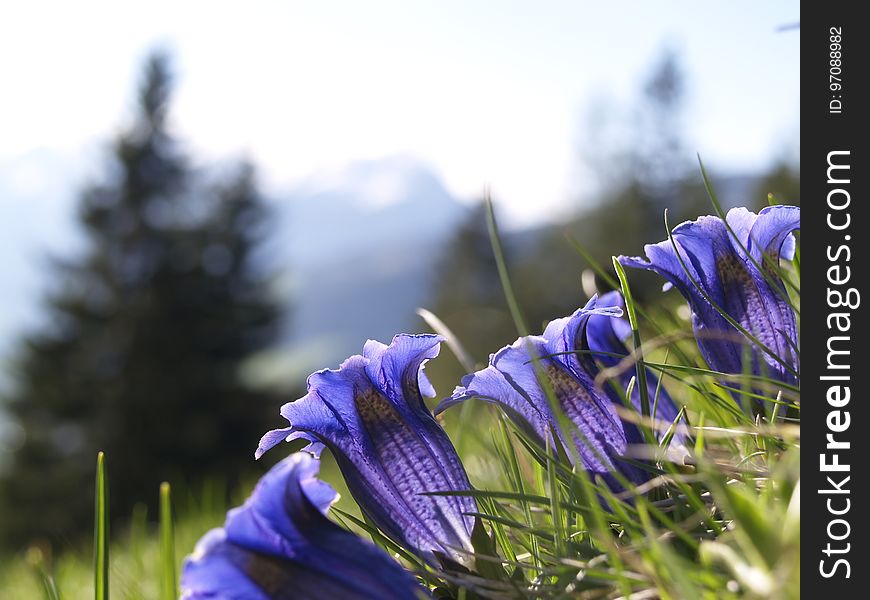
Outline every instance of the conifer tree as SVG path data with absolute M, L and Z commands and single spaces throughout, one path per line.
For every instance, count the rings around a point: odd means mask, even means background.
M 78 216 L 88 243 L 83 255 L 56 259 L 44 328 L 24 339 L 13 372 L 14 388 L 6 408 L 25 435 L 0 483 L 0 540 L 20 544 L 36 538 L 67 541 L 91 528 L 93 464 L 97 450 L 106 451 L 113 517 L 128 518 L 133 503 L 155 500 L 159 482 L 166 480 L 192 485 L 206 477 L 227 478 L 250 468 L 259 435 L 268 428 L 276 402 L 269 402 L 240 383 L 240 367 L 272 341 L 279 312 L 269 298 L 266 279 L 255 254 L 269 217 L 258 190 L 254 169 L 248 164 L 225 166 L 217 177 L 195 168 L 171 133 L 168 118 L 173 84 L 168 56 L 155 52 L 145 64 L 134 122 L 113 142 L 111 165 L 104 180 L 81 193 Z

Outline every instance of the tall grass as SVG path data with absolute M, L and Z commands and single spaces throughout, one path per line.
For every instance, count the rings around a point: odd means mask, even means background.
M 473 540 L 478 573 L 467 574 L 434 570 L 385 538 L 356 511 L 347 494 L 333 513 L 339 522 L 371 538 L 405 563 L 443 597 L 510 599 L 614 598 L 640 600 L 647 598 L 684 599 L 799 598 L 800 470 L 799 389 L 747 373 L 726 375 L 708 369 L 700 357 L 687 321 L 678 315 L 668 298 L 653 306 L 640 306 L 631 293 L 630 280 L 615 261 L 615 275 L 598 263 L 592 266 L 614 286 L 621 288 L 633 334 L 632 351 L 616 368 L 604 371 L 602 385 L 617 385 L 617 370 L 635 373 L 625 398 L 636 385 L 642 396 L 642 411 L 619 407 L 624 419 L 636 422 L 646 434 L 645 452 L 632 458 L 652 471 L 650 482 L 616 494 L 601 480 L 574 466 L 559 448 L 541 445 L 489 404 L 447 413 L 445 422 L 475 486 L 472 491 L 441 491 L 476 497 L 479 509 Z M 37 549 L 0 567 L 0 598 L 118 598 L 133 600 L 176 597 L 180 558 L 189 553 L 200 535 L 223 521 L 225 506 L 207 497 L 173 508 L 168 486 L 160 487 L 160 522 L 152 528 L 142 511 L 135 514 L 127 531 L 117 534 L 109 552 L 105 496 L 107 492 L 101 455 L 97 470 L 94 563 L 89 565 L 84 552 L 67 552 L 53 560 Z M 528 333 L 501 250 L 494 214 L 489 204 L 488 220 L 502 285 L 520 336 Z M 656 422 L 657 395 L 650 396 L 645 379 L 649 367 L 682 409 L 673 423 Z M 777 271 L 784 278 L 799 319 L 799 275 L 792 264 Z M 678 430 L 687 436 L 687 460 L 668 461 L 668 443 Z M 461 361 L 468 363 L 460 339 L 428 312 L 425 319 L 448 335 Z M 343 487 L 335 469 L 327 465 L 322 475 L 339 489 Z M 753 412 L 746 407 L 761 402 L 766 409 Z M 573 242 L 582 256 L 590 257 L 580 243 Z M 660 443 L 655 435 L 664 428 L 668 431 Z

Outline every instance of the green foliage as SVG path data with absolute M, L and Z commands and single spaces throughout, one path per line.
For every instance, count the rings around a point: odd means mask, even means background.
M 443 570 L 422 564 L 345 506 L 332 512 L 340 523 L 369 536 L 411 568 L 443 598 L 513 599 L 616 598 L 751 598 L 798 599 L 800 586 L 800 426 L 763 413 L 753 418 L 743 412 L 731 392 L 751 388 L 753 396 L 767 404 L 785 402 L 800 415 L 794 389 L 781 385 L 777 395 L 765 393 L 776 384 L 762 377 L 737 374 L 728 376 L 706 369 L 689 334 L 687 320 L 666 318 L 670 311 L 658 304 L 642 306 L 627 292 L 625 303 L 636 333 L 633 357 L 643 356 L 645 366 L 657 371 L 677 403 L 685 407 L 670 428 L 685 432 L 690 453 L 674 461 L 664 452 L 646 457 L 653 460 L 656 476 L 648 483 L 618 495 L 549 447 L 543 447 L 490 406 L 472 426 L 478 434 L 474 445 L 459 449 L 476 489 L 469 491 L 443 491 L 444 495 L 467 494 L 478 499 L 478 528 L 474 531 L 475 572 Z M 121 599 L 155 597 L 161 586 L 171 585 L 172 569 L 168 569 L 169 511 L 165 508 L 160 530 L 146 536 L 135 518 L 127 539 L 121 537 L 112 552 L 113 589 Z M 0 580 L 18 593 L 37 594 L 48 580 L 58 582 L 61 594 L 76 598 L 77 582 L 92 566 L 68 556 L 50 568 L 31 560 L 0 572 Z M 197 537 L 224 518 L 221 510 L 192 506 L 178 524 L 175 550 L 190 552 Z M 649 418 L 626 407 L 623 418 L 635 420 L 649 435 L 654 425 Z M 328 462 L 322 476 L 341 489 L 341 481 L 333 465 Z M 633 358 L 620 367 L 637 369 Z M 792 270 L 784 272 L 798 286 Z M 479 435 L 489 426 L 491 437 Z
M 445 255 L 429 324 L 450 339 L 459 359 L 451 368 L 445 360 L 434 361 L 427 370 L 443 398 L 472 362 L 483 363 L 486 354 L 552 318 L 569 313 L 584 302 L 578 289 L 581 272 L 595 273 L 602 287 L 621 287 L 633 332 L 632 353 L 615 368 L 637 373 L 624 397 L 636 384 L 644 397 L 640 414 L 627 406 L 621 416 L 638 423 L 648 440 L 655 440 L 656 401 L 642 379 L 651 368 L 681 409 L 660 445 L 646 448 L 654 477 L 646 484 L 616 495 L 599 479 L 592 479 L 555 448 L 543 447 L 491 405 L 468 402 L 442 419 L 476 487 L 470 491 L 443 493 L 475 496 L 480 510 L 473 535 L 474 571 L 432 568 L 389 540 L 357 511 L 347 493 L 331 514 L 339 523 L 370 538 L 419 575 L 438 598 L 465 599 L 665 598 L 672 599 L 798 598 L 800 594 L 800 389 L 750 374 L 725 375 L 706 368 L 692 337 L 688 320 L 649 278 L 603 267 L 613 254 L 639 252 L 641 243 L 662 238 L 661 210 L 666 189 L 669 205 L 681 207 L 674 221 L 708 211 L 699 205 L 707 175 L 692 184 L 683 172 L 669 178 L 652 159 L 631 179 L 614 186 L 601 205 L 566 223 L 528 236 L 499 236 L 491 203 L 480 204 Z M 136 505 L 128 527 L 116 531 L 111 553 L 104 544 L 108 529 L 104 461 L 98 460 L 94 564 L 84 558 L 88 553 L 75 545 L 54 560 L 50 544 L 34 543 L 21 560 L 0 561 L 0 588 L 16 597 L 79 598 L 108 589 L 110 574 L 114 599 L 175 598 L 180 557 L 191 552 L 198 537 L 223 521 L 227 495 L 220 488 L 181 505 L 174 520 L 168 483 L 160 487 L 158 527 L 148 524 L 146 505 Z M 149 343 L 131 356 L 145 363 L 150 378 L 162 367 L 168 374 L 157 391 L 73 384 L 72 389 L 98 391 L 94 406 L 75 394 L 66 404 L 37 404 L 48 416 L 41 441 L 59 426 L 58 407 L 107 427 L 121 414 L 104 401 L 129 397 L 148 431 L 127 433 L 141 448 L 114 447 L 129 471 L 111 474 L 113 495 L 127 486 L 128 500 L 148 498 L 165 472 L 152 466 L 129 468 L 134 458 L 166 457 L 166 464 L 184 468 L 188 461 L 213 459 L 230 476 L 250 457 L 250 439 L 239 449 L 230 438 L 194 440 L 193 447 L 225 453 L 208 459 L 187 449 L 171 455 L 171 445 L 153 446 L 149 437 L 165 436 L 190 444 L 187 427 L 203 415 L 180 415 L 178 403 L 189 396 L 196 411 L 206 407 L 198 393 L 208 388 L 162 359 L 149 362 L 146 352 L 167 352 L 170 346 Z M 678 66 L 666 60 L 646 88 L 653 111 L 667 123 L 676 122 L 680 86 Z M 231 386 L 233 393 L 208 398 L 211 418 L 227 418 L 237 427 L 241 416 L 232 405 L 250 412 L 249 396 Z M 165 119 L 165 85 L 150 85 L 142 93 L 143 113 L 155 122 Z M 28 466 L 77 470 L 77 452 L 52 453 L 29 445 L 42 462 Z M 72 344 L 55 343 L 50 364 L 72 384 Z M 778 270 L 799 312 L 799 261 Z M 246 350 L 230 356 L 202 355 L 227 369 L 259 344 L 235 342 Z M 678 456 L 666 450 L 677 429 L 686 435 L 686 453 Z M 32 491 L 35 478 L 23 469 L 8 489 Z M 346 489 L 329 459 L 320 475 L 341 491 Z M 205 330 L 174 321 L 190 342 Z M 250 183 L 235 188 L 240 207 L 252 197 Z M 765 408 L 753 414 L 734 398 L 741 395 Z M 618 373 L 611 369 L 602 374 L 600 386 L 616 385 Z M 159 297 L 170 292 L 159 287 L 135 289 Z M 136 314 L 150 327 L 159 322 L 146 311 Z M 176 508 L 179 492 L 192 489 L 188 480 L 174 487 Z M 76 369 L 93 359 L 86 344 Z M 172 240 L 185 239 L 187 228 L 172 228 Z M 81 500 L 79 490 L 64 497 L 73 506 Z M 679 140 L 664 139 L 667 149 L 680 150 Z M 642 144 L 632 164 L 651 151 Z M 85 223 L 105 222 L 95 211 Z M 164 274 L 175 287 L 181 280 Z M 207 329 L 221 325 L 212 318 Z M 114 321 L 93 319 L 100 326 Z M 713 194 L 714 210 L 722 210 Z M 242 256 L 251 246 L 240 244 Z M 559 428 L 572 426 L 561 418 Z
M 209 479 L 195 486 L 176 486 L 170 498 L 169 488 L 163 484 L 159 488 L 159 512 L 157 522 L 151 522 L 145 502 L 136 504 L 122 527 L 114 527 L 111 547 L 105 555 L 108 559 L 108 574 L 111 585 L 111 600 L 152 600 L 178 596 L 176 592 L 170 595 L 168 591 L 176 586 L 184 557 L 191 553 L 198 539 L 207 531 L 224 523 L 228 508 L 241 504 L 253 488 L 255 479 L 253 474 L 228 494 L 226 482 L 219 479 Z M 19 554 L 0 553 L 0 598 L 44 598 L 48 600 L 68 600 L 95 597 L 95 576 L 94 547 L 82 539 L 64 545 L 62 552 L 55 554 L 51 545 L 38 542 Z M 342 496 L 333 509 L 333 516 L 342 522 L 341 514 L 359 520 L 359 512 L 341 479 L 336 464 L 327 455 L 322 462 L 321 475 L 332 483 Z M 93 507 L 100 496 L 96 487 L 91 501 Z M 257 463 L 258 471 L 265 472 L 268 467 Z M 357 527 L 355 531 L 365 533 L 365 527 Z M 90 496 L 85 489 L 80 495 Z
M 619 368 L 641 371 L 643 366 L 653 369 L 681 408 L 677 421 L 669 425 L 661 448 L 666 448 L 677 427 L 687 434 L 688 458 L 672 463 L 664 452 L 655 455 L 657 478 L 625 495 L 615 496 L 604 483 L 592 480 L 547 448 L 540 447 L 501 415 L 502 436 L 494 435 L 489 446 L 477 447 L 473 462 L 464 458 L 476 490 L 462 493 L 476 497 L 482 512 L 477 516 L 489 526 L 505 567 L 514 568 L 509 585 L 499 584 L 493 576 L 485 584 L 471 577 L 459 581 L 452 597 L 459 597 L 458 588 L 485 598 L 798 598 L 800 594 L 799 491 L 800 465 L 799 389 L 752 374 L 725 375 L 706 368 L 689 331 L 688 319 L 679 317 L 661 298 L 642 306 L 628 287 L 629 281 L 616 262 L 616 278 L 584 251 L 582 258 L 610 285 L 620 284 L 634 335 L 634 352 Z M 499 274 L 519 335 L 526 330 L 500 243 L 493 241 L 494 271 Z M 773 269 L 785 281 L 799 318 L 799 278 L 796 263 Z M 652 440 L 655 397 L 642 403 L 652 408 L 640 415 L 628 407 L 623 417 L 636 420 Z M 491 407 L 477 409 L 477 431 L 496 420 Z M 746 413 L 734 395 L 750 398 L 764 408 L 759 413 Z M 447 417 L 448 433 L 463 427 L 467 416 L 454 423 Z M 789 420 L 778 418 L 781 407 L 789 408 Z M 722 211 L 710 187 L 714 211 Z M 709 181 L 702 169 L 702 182 L 709 188 Z M 487 219 L 494 234 L 492 213 Z M 618 373 L 610 372 L 600 385 Z
M 622 287 L 634 332 L 634 353 L 621 367 L 645 373 L 641 366 L 652 369 L 682 410 L 664 438 L 663 449 L 678 428 L 687 433 L 691 461 L 670 463 L 661 449 L 656 457 L 657 477 L 630 497 L 614 497 L 607 487 L 568 467 L 547 448 L 540 448 L 483 402 L 444 414 L 443 421 L 468 469 L 482 514 L 505 568 L 511 573 L 510 584 L 466 580 L 468 592 L 489 598 L 799 598 L 799 427 L 776 416 L 785 413 L 799 422 L 799 390 L 749 374 L 726 376 L 707 369 L 693 340 L 682 300 L 660 292 L 661 280 L 643 273 L 617 277 L 609 267 L 613 254 L 642 254 L 643 244 L 663 238 L 663 210 L 669 206 L 671 224 L 710 212 L 708 176 L 691 171 L 679 137 L 680 67 L 666 56 L 647 83 L 642 104 L 649 112 L 637 120 L 636 137 L 624 148 L 612 148 L 598 157 L 606 183 L 599 204 L 553 227 L 505 235 L 486 245 L 494 222 L 484 203 L 473 212 L 446 252 L 431 308 L 454 344 L 466 348 L 475 362 L 484 364 L 487 354 L 515 339 L 527 327 L 535 333 L 545 322 L 573 311 L 595 290 Z M 765 206 L 770 192 L 781 202 L 796 200 L 797 173 L 778 166 L 744 202 Z M 448 364 L 435 361 L 428 372 L 444 396 L 468 369 Z M 799 319 L 799 259 L 773 271 L 783 278 Z M 646 399 L 650 417 L 633 413 L 651 439 L 656 397 Z M 765 408 L 757 416 L 744 408 L 754 403 Z M 735 394 L 752 400 L 738 405 Z M 713 195 L 714 211 L 723 210 Z M 505 296 L 492 296 L 502 286 Z
M 171 505 L 170 485 L 164 481 L 160 487 L 159 529 L 161 552 L 161 600 L 172 600 L 178 597 L 177 569 L 176 564 L 174 542 L 174 526 Z
M 0 556 L 0 598 L 57 598 L 65 600 L 94 597 L 94 564 L 86 546 L 67 546 L 62 554 L 53 557 L 48 550 L 33 546 L 21 556 Z M 114 530 L 108 570 L 111 586 L 110 600 L 153 600 L 164 597 L 169 583 L 166 568 L 166 539 L 161 534 L 160 527 L 147 522 L 145 506 L 140 504 L 128 528 Z M 225 495 L 218 489 L 205 487 L 199 492 L 182 495 L 184 515 L 175 528 L 172 554 L 176 557 L 173 562 L 173 572 L 179 572 L 181 558 L 189 554 L 202 533 L 223 523 L 227 506 Z M 43 580 L 48 577 L 55 587 L 57 596 L 52 597 L 43 593 Z
M 243 163 L 222 165 L 218 176 L 193 166 L 172 134 L 169 121 L 172 80 L 168 58 L 158 52 L 147 61 L 132 123 L 116 138 L 104 180 L 82 191 L 78 212 L 87 245 L 81 254 L 54 260 L 55 278 L 47 303 L 45 327 L 24 339 L 12 370 L 14 388 L 5 409 L 22 428 L 25 436 L 0 484 L 0 541 L 11 546 L 40 541 L 69 543 L 89 530 L 91 506 L 81 490 L 89 486 L 91 457 L 101 449 L 111 458 L 112 514 L 127 516 L 135 503 L 145 499 L 155 515 L 155 490 L 160 481 L 192 483 L 211 473 L 241 474 L 251 468 L 251 453 L 277 405 L 244 387 L 238 375 L 243 363 L 273 340 L 279 314 L 268 297 L 268 280 L 254 258 L 269 219 L 251 167 Z
M 105 454 L 101 451 L 97 456 L 95 489 L 94 530 L 94 594 L 95 600 L 108 600 L 109 596 L 109 527 L 108 488 L 105 465 Z

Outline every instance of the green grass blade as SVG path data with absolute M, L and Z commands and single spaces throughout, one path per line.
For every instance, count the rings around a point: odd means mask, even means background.
M 46 600 L 60 600 L 60 596 L 55 581 L 51 575 L 43 572 L 40 576 L 42 580 Z
M 28 549 L 25 557 L 25 561 L 33 570 L 40 582 L 45 600 L 60 600 L 60 596 L 54 579 L 50 572 L 41 549 L 35 546 Z
M 171 491 L 169 483 L 164 482 L 160 484 L 159 501 L 159 522 L 161 565 L 161 599 L 166 600 L 173 600 L 178 597 L 178 587 L 175 554 L 175 548 L 174 529 L 171 504 Z
M 587 263 L 590 268 L 608 285 L 614 289 L 619 289 L 619 282 L 592 256 L 591 252 L 571 235 L 567 235 L 566 238 L 568 241 Z
M 497 546 L 501 551 L 507 562 L 512 563 L 517 563 L 518 559 L 514 548 L 503 526 L 499 523 L 491 523 L 493 532 Z M 503 516 L 507 514 L 507 510 L 497 502 L 491 499 L 487 499 L 481 502 L 487 512 L 494 514 L 499 513 Z
M 504 448 L 505 472 L 513 488 L 517 493 L 517 498 L 520 502 L 524 517 L 529 528 L 534 528 L 534 519 L 529 504 L 525 499 L 525 487 L 517 456 L 510 435 L 507 425 L 506 419 L 503 415 L 500 420 L 500 429 L 502 436 L 502 441 Z M 541 567 L 540 556 L 540 551 L 538 547 L 537 541 L 534 536 L 529 539 L 530 547 L 530 552 L 534 563 L 537 567 Z
M 422 571 L 425 567 L 424 561 L 420 558 L 412 554 L 385 536 L 371 523 L 366 519 L 361 519 L 348 512 L 342 510 L 332 506 L 331 511 L 339 520 L 341 524 L 349 531 L 353 531 L 345 522 L 349 522 L 370 535 L 374 543 L 389 553 L 395 553 L 408 562 L 415 566 L 415 568 Z
M 571 236 L 568 236 L 568 241 L 587 263 L 608 285 L 614 289 L 620 289 L 619 282 L 601 265 L 581 243 Z M 646 320 L 657 334 L 662 335 L 666 332 L 659 324 L 657 319 L 655 319 L 640 306 L 636 304 L 635 308 L 638 314 Z M 679 359 L 687 363 L 691 362 L 691 358 L 676 345 L 673 349 Z
M 496 262 L 498 273 L 513 321 L 521 338 L 530 334 L 523 317 L 509 278 L 506 262 L 500 239 L 491 198 L 487 192 L 485 200 L 487 223 L 490 239 Z
M 556 557 L 561 557 L 565 555 L 565 551 L 563 545 L 563 540 L 565 537 L 565 521 L 563 511 L 563 506 L 560 500 L 561 493 L 556 472 L 555 461 L 549 461 L 547 467 L 547 477 L 548 489 L 550 500 L 550 515 L 552 523 L 553 533 L 553 552 Z
M 639 331 L 639 325 L 633 298 L 624 269 L 617 259 L 613 257 L 612 261 L 620 283 L 629 322 L 632 332 L 636 355 L 635 361 L 638 393 L 639 392 L 643 417 L 649 417 L 652 413 L 649 399 L 645 365 L 643 358 L 641 341 Z
M 426 309 L 421 307 L 415 311 L 435 333 L 443 336 L 446 340 L 446 345 L 452 352 L 458 361 L 469 374 L 477 369 L 474 361 L 457 336 L 437 315 Z
M 105 456 L 103 452 L 99 452 L 97 456 L 95 491 L 94 552 L 94 586 L 95 600 L 109 600 L 109 530 L 108 487 L 105 466 Z

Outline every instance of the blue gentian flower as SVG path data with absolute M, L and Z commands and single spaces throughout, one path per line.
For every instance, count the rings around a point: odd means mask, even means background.
M 651 270 L 667 278 L 666 288 L 673 286 L 686 298 L 691 309 L 694 332 L 703 357 L 712 369 L 729 374 L 743 373 L 745 348 L 749 345 L 751 361 L 750 370 L 755 375 L 765 375 L 789 384 L 796 384 L 798 367 L 796 317 L 788 301 L 785 286 L 771 263 L 778 264 L 779 258 L 792 259 L 796 244 L 792 232 L 800 228 L 800 207 L 780 205 L 764 208 L 757 215 L 744 208 L 734 208 L 727 213 L 726 220 L 734 236 L 720 217 L 707 216 L 678 225 L 672 232 L 673 244 L 668 240 L 645 246 L 646 258 L 621 256 L 618 260 L 625 266 Z M 766 352 L 720 314 L 721 309 L 770 351 Z M 673 248 L 679 248 L 682 265 Z
M 434 564 L 442 556 L 470 567 L 471 540 L 476 502 L 469 496 L 435 496 L 427 493 L 470 490 L 470 483 L 453 445 L 424 403 L 423 395 L 434 396 L 435 392 L 422 370 L 426 361 L 437 356 L 442 337 L 433 335 L 404 335 L 396 335 L 389 346 L 370 340 L 365 344 L 362 355 L 354 355 L 341 364 L 339 370 L 320 370 L 309 377 L 307 396 L 282 406 L 281 415 L 291 423 L 289 427 L 268 432 L 261 440 L 257 456 L 283 440 L 303 439 L 309 442 L 307 449 L 316 455 L 326 446 L 335 456 L 350 491 L 364 513 L 390 538 Z
M 600 370 L 589 350 L 589 329 L 596 319 L 610 319 L 622 316 L 622 309 L 617 306 L 605 306 L 594 296 L 586 305 L 570 316 L 550 322 L 542 335 L 523 337 L 492 355 L 486 368 L 464 377 L 452 396 L 438 406 L 435 413 L 472 398 L 478 398 L 498 405 L 524 430 L 543 444 L 552 444 L 554 431 L 567 455 L 574 461 L 572 445 L 584 468 L 591 473 L 600 475 L 614 491 L 623 488 L 614 476 L 615 470 L 636 484 L 649 479 L 649 472 L 624 460 L 630 445 L 644 443 L 638 427 L 620 418 L 614 400 L 594 382 Z M 562 412 L 577 428 L 570 432 L 562 432 L 537 373 L 545 376 Z M 604 333 L 599 321 L 595 326 L 599 333 Z M 570 445 L 564 435 L 571 435 Z
M 600 315 L 590 315 L 586 329 L 586 338 L 589 349 L 596 360 L 605 368 L 617 368 L 615 382 L 624 392 L 636 374 L 636 368 L 618 368 L 623 358 L 630 354 L 625 342 L 633 334 L 627 319 Z M 679 412 L 677 406 L 652 369 L 646 368 L 647 395 L 650 405 L 651 416 L 654 420 L 657 439 L 661 441 L 670 424 L 674 423 Z M 670 444 L 671 458 L 678 459 L 685 454 L 685 449 L 682 445 L 685 435 L 681 428 L 674 428 Z M 619 291 L 611 291 L 601 295 L 598 300 L 598 305 L 624 307 L 623 299 Z M 639 386 L 635 385 L 632 389 L 630 401 L 639 414 L 643 412 Z M 621 403 L 623 397 L 610 386 L 606 386 L 605 390 L 614 402 Z
M 260 481 L 244 505 L 229 511 L 224 528 L 211 530 L 200 540 L 193 554 L 184 563 L 181 582 L 182 600 L 337 600 L 418 600 L 429 596 L 412 575 L 375 545 L 343 529 L 326 517 L 325 513 L 338 496 L 328 484 L 316 479 L 320 463 L 309 454 L 297 453 L 277 464 Z

